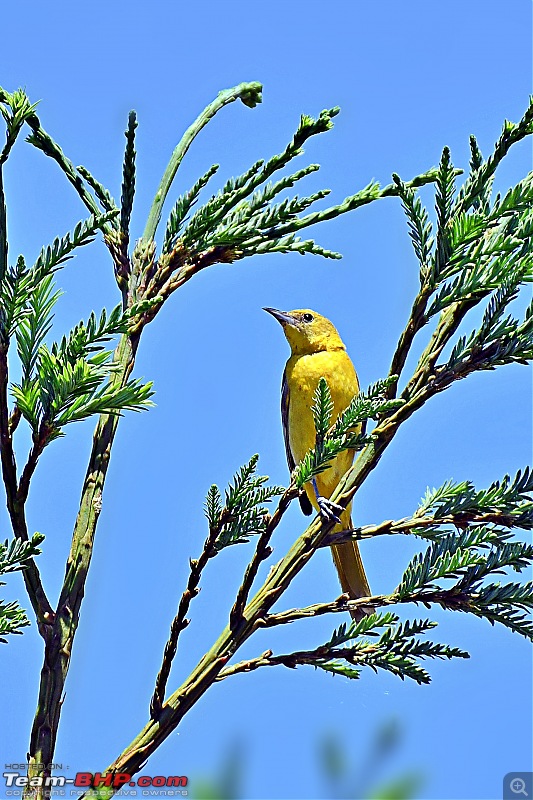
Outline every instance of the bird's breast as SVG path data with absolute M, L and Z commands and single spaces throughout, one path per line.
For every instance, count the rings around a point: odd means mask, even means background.
M 360 389 L 355 369 L 345 350 L 335 350 L 295 356 L 290 358 L 286 366 L 286 374 L 289 393 L 289 410 L 288 419 L 290 448 L 297 464 L 308 450 L 315 446 L 315 428 L 311 409 L 315 392 L 320 378 L 324 377 L 328 384 L 334 406 L 333 421 L 348 405 Z

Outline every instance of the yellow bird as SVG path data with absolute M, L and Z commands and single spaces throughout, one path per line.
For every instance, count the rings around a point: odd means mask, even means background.
M 328 319 L 309 309 L 303 309 L 284 312 L 271 308 L 264 308 L 279 321 L 291 348 L 291 355 L 286 364 L 283 376 L 281 410 L 287 460 L 291 472 L 315 444 L 316 433 L 311 409 L 316 388 L 321 377 L 327 381 L 334 406 L 333 419 L 342 413 L 359 391 L 359 384 L 355 368 L 335 327 Z M 310 516 L 313 507 L 326 519 L 336 519 L 338 523 L 333 530 L 338 531 L 352 528 L 351 505 L 343 509 L 329 499 L 342 477 L 353 463 L 354 450 L 347 450 L 338 455 L 327 469 L 306 485 L 306 494 L 299 497 L 303 513 Z M 333 557 L 343 591 L 353 599 L 370 596 L 370 589 L 357 543 L 351 541 L 331 546 Z M 361 609 L 351 614 L 356 619 L 361 619 L 366 612 Z

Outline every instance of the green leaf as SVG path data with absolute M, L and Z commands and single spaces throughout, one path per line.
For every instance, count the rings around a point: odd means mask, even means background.
M 420 684 L 430 683 L 430 676 L 418 663 L 420 659 L 469 658 L 468 653 L 457 648 L 416 638 L 420 634 L 424 634 L 436 627 L 436 623 L 430 620 L 417 620 L 398 623 L 397 616 L 388 612 L 384 614 L 373 614 L 357 623 L 352 623 L 348 629 L 344 624 L 334 633 L 330 641 L 315 651 L 315 655 L 323 650 L 329 654 L 323 658 L 313 658 L 302 663 L 310 663 L 321 669 L 350 678 L 358 678 L 360 670 L 353 671 L 353 666 L 367 666 L 376 671 L 380 669 L 391 672 L 402 679 L 408 677 Z M 378 628 L 384 629 L 377 639 L 369 640 L 360 637 L 366 633 L 376 638 Z M 337 645 L 351 641 L 350 647 L 341 647 Z
M 431 222 L 429 220 L 427 211 L 413 189 L 406 187 L 397 174 L 393 174 L 393 179 L 398 189 L 399 195 L 402 201 L 402 207 L 407 217 L 410 235 L 415 253 L 420 265 L 420 279 L 422 285 L 429 276 L 429 264 L 433 243 Z
M 257 535 L 263 532 L 266 526 L 266 520 L 268 511 L 264 504 L 270 502 L 273 497 L 281 495 L 284 491 L 284 487 L 274 486 L 265 486 L 269 476 L 256 476 L 256 469 L 259 457 L 256 453 L 237 473 L 225 493 L 225 503 L 224 508 L 227 520 L 221 527 L 214 546 L 220 550 L 227 546 L 247 542 L 251 535 Z M 208 500 L 208 519 L 211 527 L 212 523 L 220 524 L 222 511 L 220 507 L 220 497 L 217 489 L 212 487 Z
M 514 526 L 529 529 L 533 529 L 533 473 L 528 466 L 522 471 L 518 471 L 513 480 L 507 475 L 500 481 L 496 481 L 484 490 L 477 491 L 470 481 L 455 483 L 448 481 L 437 489 L 428 490 L 417 512 L 420 515 L 433 516 L 436 520 L 452 515 L 484 514 L 496 511 L 509 516 Z
M 0 575 L 22 570 L 26 568 L 29 560 L 41 553 L 39 545 L 44 541 L 44 536 L 36 532 L 29 541 L 22 541 L 16 538 L 11 541 L 0 542 Z M 5 636 L 10 635 L 18 635 L 22 633 L 22 629 L 30 624 L 23 609 L 15 602 L 4 603 L 0 600 L 0 643 L 7 643 Z M 0 585 L 5 585 L 1 581 Z
M 355 639 L 364 635 L 369 635 L 376 636 L 379 629 L 392 625 L 398 622 L 398 617 L 392 612 L 376 612 L 366 615 L 360 620 L 351 624 L 343 623 L 333 632 L 331 639 L 327 642 L 326 646 L 334 647 Z
M 126 409 L 138 411 L 151 406 L 152 384 L 143 384 L 137 380 L 130 380 L 125 385 L 115 384 L 111 377 L 115 369 L 111 352 L 104 349 L 104 344 L 117 334 L 127 332 L 132 311 L 123 313 L 119 305 L 108 314 L 103 310 L 99 318 L 92 312 L 87 322 L 80 322 L 64 339 L 48 348 L 42 341 L 50 325 L 49 311 L 50 299 L 44 296 L 37 313 L 24 319 L 19 338 L 19 351 L 24 367 L 23 381 L 12 387 L 17 406 L 43 445 L 61 435 L 65 425 L 102 413 L 119 414 Z M 46 278 L 42 286 L 52 279 Z
M 366 391 L 355 396 L 348 407 L 337 419 L 331 428 L 317 446 L 308 452 L 296 468 L 294 477 L 297 487 L 301 488 L 316 475 L 328 468 L 331 461 L 340 453 L 348 449 L 360 449 L 372 441 L 372 437 L 361 433 L 360 425 L 369 419 L 379 419 L 404 404 L 405 400 L 399 399 L 390 400 L 387 396 L 387 388 L 398 380 L 396 375 L 377 382 Z
M 135 112 L 131 111 L 128 118 L 128 127 L 125 133 L 126 141 L 126 146 L 123 165 L 123 176 L 121 198 L 121 206 L 120 227 L 122 232 L 129 237 L 129 227 L 135 192 L 135 160 L 136 156 L 135 145 L 135 131 L 137 127 L 137 121 Z
M 5 636 L 10 635 L 18 635 L 22 633 L 22 628 L 29 626 L 30 623 L 23 609 L 20 608 L 16 602 L 4 603 L 0 601 L 0 643 L 7 643 Z
M 0 154 L 0 168 L 7 159 L 12 148 L 25 122 L 33 115 L 38 104 L 31 104 L 25 92 L 21 89 L 17 89 L 12 93 L 2 92 L 2 101 L 0 104 L 0 112 L 6 124 L 6 142 Z
M 21 386 L 32 380 L 37 363 L 39 350 L 52 326 L 54 306 L 61 295 L 61 291 L 54 291 L 53 275 L 46 275 L 36 285 L 27 300 L 24 317 L 20 320 L 16 333 L 17 348 L 22 367 L 22 379 Z
M 329 387 L 324 377 L 321 377 L 316 388 L 311 409 L 313 416 L 315 426 L 317 442 L 322 442 L 329 429 L 334 408 L 334 405 Z
M 436 182 L 437 239 L 434 266 L 434 280 L 438 279 L 447 262 L 449 255 L 448 225 L 452 215 L 453 200 L 455 192 L 455 171 L 451 162 L 449 147 L 444 147 L 442 154 Z
M 51 246 L 43 248 L 33 268 L 38 277 L 48 275 L 59 268 L 72 257 L 73 251 L 77 248 L 88 244 L 93 240 L 96 233 L 117 216 L 118 210 L 116 209 L 97 216 L 93 215 L 84 221 L 80 221 L 75 227 L 73 233 L 68 233 L 62 238 L 56 238 Z
M 193 216 L 183 234 L 183 241 L 186 246 L 193 246 L 197 248 L 203 245 L 209 234 L 214 232 L 219 224 L 226 220 L 228 214 L 238 206 L 277 171 L 283 168 L 294 158 L 301 154 L 303 144 L 312 136 L 329 130 L 332 126 L 332 119 L 339 111 L 338 107 L 327 111 L 323 111 L 317 120 L 305 115 L 301 117 L 300 124 L 292 140 L 282 153 L 275 155 L 265 163 L 259 161 L 249 170 L 241 176 L 229 182 L 200 209 Z M 266 191 L 276 193 L 281 189 L 272 187 Z M 300 177 L 291 176 L 288 180 L 293 182 Z
M 217 172 L 219 165 L 215 164 L 201 177 L 188 192 L 178 198 L 167 222 L 162 251 L 164 253 L 170 253 L 175 246 L 182 227 L 186 220 L 190 210 L 197 201 L 201 190 L 205 187 L 212 176 Z
M 205 512 L 210 530 L 214 529 L 219 525 L 220 517 L 222 510 L 221 493 L 216 485 L 212 485 L 209 490 L 206 498 L 205 507 Z
M 113 225 L 116 229 L 116 218 L 118 214 L 118 209 L 115 201 L 106 187 L 97 180 L 84 166 L 80 165 L 76 169 L 93 190 L 101 206 L 106 213 L 110 213 L 111 215 L 108 221 L 112 222 Z
M 105 343 L 109 342 L 116 334 L 127 333 L 131 312 L 123 313 L 121 305 L 117 305 L 110 313 L 108 318 L 106 309 L 102 309 L 99 321 L 93 311 L 86 323 L 82 321 L 66 336 L 60 342 L 53 345 L 51 351 L 61 359 L 65 359 L 73 363 L 79 358 L 85 358 L 102 350 Z
M 35 533 L 29 541 L 23 541 L 17 538 L 12 539 L 10 543 L 7 539 L 3 542 L 0 541 L 0 574 L 4 574 L 25 569 L 28 561 L 41 553 L 40 547 L 45 537 L 39 533 Z
M 3 342 L 7 345 L 11 337 L 22 319 L 27 312 L 27 306 L 31 290 L 31 283 L 23 256 L 18 257 L 16 267 L 7 269 L 0 283 L 0 332 Z

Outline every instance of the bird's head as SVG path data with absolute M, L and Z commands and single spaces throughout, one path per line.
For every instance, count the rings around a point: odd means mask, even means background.
M 327 350 L 344 350 L 345 347 L 335 327 L 328 319 L 309 309 L 301 309 L 285 312 L 268 307 L 264 309 L 278 320 L 282 326 L 286 337 L 291 347 L 292 354 L 309 354 Z

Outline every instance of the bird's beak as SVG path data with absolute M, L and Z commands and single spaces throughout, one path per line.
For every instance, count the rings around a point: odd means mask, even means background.
M 279 321 L 282 326 L 287 325 L 294 325 L 295 321 L 293 317 L 289 313 L 285 312 L 269 307 L 262 308 L 274 317 Z

